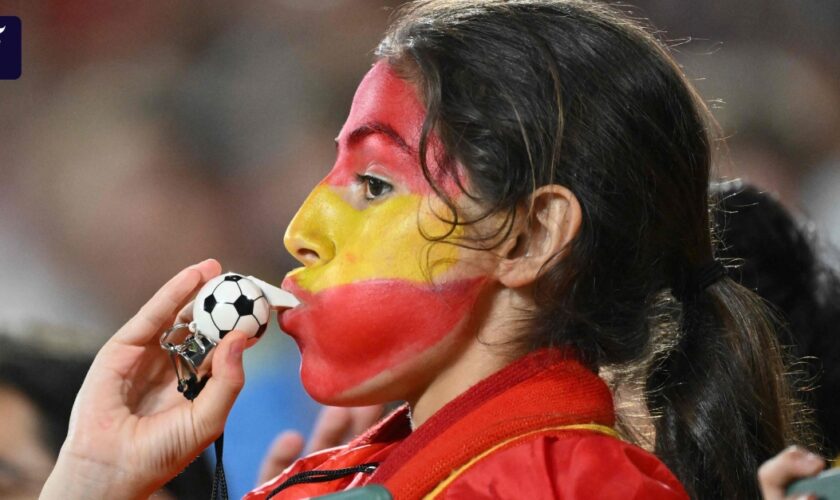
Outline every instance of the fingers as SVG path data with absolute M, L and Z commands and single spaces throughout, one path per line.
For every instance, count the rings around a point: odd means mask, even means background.
M 306 447 L 307 453 L 311 453 L 341 445 L 349 433 L 358 434 L 364 431 L 379 419 L 383 409 L 383 405 L 376 405 L 365 407 L 351 408 L 335 407 L 324 407 L 320 413 L 311 438 Z M 262 463 L 258 480 L 262 484 L 275 477 L 288 467 L 300 456 L 304 449 L 304 439 L 298 432 L 288 431 L 279 435 L 272 444 Z
M 382 416 L 385 406 L 383 405 L 374 405 L 370 406 L 351 408 L 351 413 L 352 419 L 350 432 L 354 436 L 360 435 L 376 423 Z
M 228 414 L 245 381 L 245 376 L 242 361 L 242 355 L 246 345 L 247 336 L 241 332 L 233 331 L 225 336 L 215 349 L 212 365 L 212 376 L 191 407 L 193 422 L 196 438 L 199 442 L 208 444 L 219 436 L 223 430 Z
M 320 413 L 311 437 L 307 447 L 307 453 L 311 453 L 343 444 L 344 439 L 351 427 L 352 423 L 352 414 L 350 408 L 336 407 L 327 406 L 322 409 Z
M 189 267 L 180 272 L 161 288 L 140 310 L 129 322 L 115 334 L 114 340 L 128 344 L 140 345 L 145 344 L 158 334 L 163 327 L 168 325 L 177 311 L 181 308 L 186 300 L 202 285 L 208 280 L 220 273 L 221 268 L 218 262 L 211 258 L 198 264 Z
M 190 301 L 177 313 L 175 321 L 176 324 L 181 323 L 190 323 L 193 319 L 193 307 L 194 301 Z
M 314 452 L 344 444 L 348 436 L 354 436 L 360 434 L 366 430 L 380 418 L 384 407 L 383 405 L 373 405 L 373 406 L 349 408 L 341 407 L 324 407 L 321 411 L 306 449 L 308 454 Z
M 786 487 L 794 480 L 815 475 L 825 467 L 825 463 L 823 459 L 797 446 L 791 446 L 763 464 L 758 471 L 759 482 L 765 500 L 784 500 Z
M 277 436 L 268 451 L 262 462 L 258 478 L 258 485 L 267 482 L 281 473 L 295 461 L 302 454 L 304 447 L 304 439 L 301 434 L 293 431 L 286 431 Z

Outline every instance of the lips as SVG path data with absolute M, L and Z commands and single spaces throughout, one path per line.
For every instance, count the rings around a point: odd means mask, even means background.
M 281 289 L 292 295 L 299 301 L 303 303 L 303 295 L 311 295 L 304 290 L 297 284 L 293 278 L 286 276 L 281 284 Z
M 277 318 L 278 324 L 283 332 L 296 339 L 294 333 L 290 331 L 290 327 L 286 318 L 286 315 L 298 309 L 303 309 L 305 305 L 303 298 L 306 292 L 299 287 L 294 281 L 293 279 L 286 277 L 281 284 L 281 289 L 285 292 L 293 296 L 299 302 L 297 306 L 288 308 L 283 308 L 277 309 Z

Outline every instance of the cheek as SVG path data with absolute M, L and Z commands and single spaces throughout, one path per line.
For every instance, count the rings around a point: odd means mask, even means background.
M 304 210 L 299 213 L 289 231 L 291 235 L 308 234 L 312 244 L 318 241 L 318 252 L 322 259 L 315 265 L 293 271 L 288 276 L 307 292 L 318 293 L 335 287 L 368 280 L 387 279 L 398 279 L 420 283 L 425 283 L 448 277 L 448 273 L 459 261 L 460 251 L 457 246 L 441 242 L 430 242 L 429 238 L 441 237 L 451 232 L 453 239 L 461 234 L 461 228 L 452 229 L 450 224 L 441 220 L 437 215 L 447 216 L 443 208 L 430 208 L 429 199 L 415 194 L 399 194 L 359 211 L 342 198 L 345 193 L 328 186 L 319 186 Z
M 352 232 L 338 247 L 338 261 L 333 272 L 341 272 L 343 276 L 338 282 L 342 284 L 372 279 L 400 279 L 420 283 L 427 283 L 449 278 L 450 273 L 461 259 L 462 250 L 457 246 L 446 242 L 434 241 L 453 230 L 449 224 L 419 208 L 426 200 L 414 196 L 403 196 L 379 207 L 372 207 L 362 223 L 347 229 Z M 454 235 L 460 235 L 460 228 L 455 228 Z
M 305 306 L 283 314 L 283 329 L 291 333 L 298 343 L 302 353 L 301 375 L 305 388 L 316 400 L 329 401 L 375 376 L 405 363 L 440 342 L 464 320 L 474 305 L 483 281 L 480 277 L 434 285 L 414 283 L 402 280 L 375 280 L 336 287 L 305 299 Z

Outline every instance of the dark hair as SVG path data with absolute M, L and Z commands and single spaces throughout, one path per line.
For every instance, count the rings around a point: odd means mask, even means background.
M 457 162 L 466 169 L 470 195 L 482 201 L 490 213 L 506 212 L 509 229 L 517 207 L 526 203 L 535 186 L 562 184 L 575 193 L 584 214 L 581 230 L 564 255 L 543 270 L 534 292 L 537 310 L 527 342 L 529 348 L 573 344 L 594 366 L 632 364 L 653 357 L 645 392 L 647 407 L 657 414 L 655 450 L 693 496 L 743 498 L 759 496 L 754 473 L 760 463 L 781 449 L 793 435 L 783 365 L 770 316 L 759 298 L 727 277 L 706 288 L 675 295 L 670 292 L 687 290 L 696 269 L 714 259 L 708 200 L 708 186 L 712 152 L 706 108 L 667 51 L 641 26 L 609 7 L 582 1 L 484 1 L 424 0 L 405 6 L 377 50 L 401 75 L 417 84 L 427 109 L 419 147 L 420 166 L 434 187 L 425 157 L 432 131 L 442 143 L 448 157 L 439 159 L 451 176 Z M 655 337 L 653 325 L 668 335 Z M 455 205 L 436 189 L 454 211 Z
M 804 360 L 796 366 L 803 367 L 805 379 L 800 395 L 813 409 L 813 415 L 823 440 L 823 451 L 829 456 L 840 454 L 840 401 L 837 396 L 840 385 L 840 343 L 836 339 L 837 326 L 840 322 L 840 276 L 832 264 L 837 264 L 837 249 L 826 245 L 818 239 L 812 226 L 795 218 L 778 200 L 752 186 L 737 182 L 728 182 L 715 186 L 713 192 L 718 201 L 715 217 L 721 241 L 719 257 L 736 265 L 733 277 L 747 288 L 753 290 L 775 307 L 788 328 L 780 331 L 782 343 L 792 346 L 794 358 Z
M 4 334 L 0 334 L 0 384 L 16 391 L 32 403 L 38 413 L 40 437 L 47 451 L 57 458 L 67 433 L 72 407 L 77 394 L 88 372 L 92 359 L 85 356 L 54 353 L 15 340 Z M 212 481 L 209 464 L 200 456 L 180 474 L 163 487 L 180 500 L 209 498 Z
M 58 356 L 49 354 L 38 348 L 34 348 L 0 335 L 0 385 L 13 389 L 21 394 L 32 403 L 38 413 L 40 437 L 46 448 L 53 456 L 57 456 L 66 437 L 71 410 L 77 393 L 87 373 L 91 360 L 81 356 Z

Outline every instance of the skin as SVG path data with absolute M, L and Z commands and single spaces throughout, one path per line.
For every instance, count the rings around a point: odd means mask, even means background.
M 767 500 L 782 500 L 790 498 L 785 496 L 785 489 L 796 480 L 816 475 L 825 468 L 825 461 L 820 457 L 798 446 L 790 446 L 763 464 L 758 471 L 758 476 L 763 498 Z M 805 494 L 795 497 L 796 500 L 805 499 L 817 499 L 816 495 Z
M 53 457 L 43 443 L 39 434 L 37 410 L 29 400 L 17 391 L 0 385 L 0 422 L 4 422 L 0 429 L 0 497 L 10 499 L 36 498 L 41 486 L 46 479 L 54 463 Z

